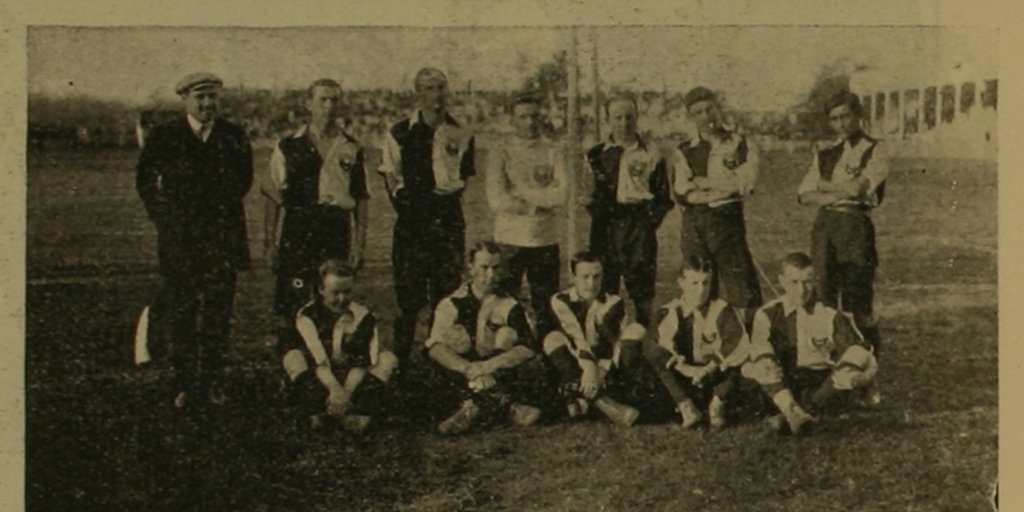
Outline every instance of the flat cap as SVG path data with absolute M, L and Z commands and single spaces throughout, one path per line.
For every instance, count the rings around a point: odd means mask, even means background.
M 715 93 L 706 87 L 699 86 L 690 90 L 684 97 L 684 105 L 688 108 L 698 102 L 707 100 L 714 101 L 715 99 Z
M 175 85 L 175 92 L 180 95 L 184 95 L 196 88 L 204 88 L 219 87 L 223 85 L 222 80 L 212 73 L 204 72 L 196 72 L 186 76 Z
M 827 116 L 834 108 L 847 104 L 853 114 L 860 116 L 862 109 L 861 101 L 858 95 L 849 91 L 844 90 L 832 95 L 825 100 L 824 107 L 824 111 Z

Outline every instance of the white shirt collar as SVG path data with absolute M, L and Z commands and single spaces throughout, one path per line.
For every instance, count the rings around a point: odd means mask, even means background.
M 187 119 L 189 124 L 191 128 L 194 133 L 201 133 L 201 131 L 204 127 L 203 123 L 196 119 L 190 114 L 187 114 Z M 209 123 L 209 129 L 212 129 L 215 120 L 211 120 Z
M 712 144 L 718 142 L 704 137 L 703 132 L 702 134 L 698 129 L 697 133 L 697 137 L 693 137 L 687 141 L 688 146 L 694 147 L 698 145 L 701 141 L 707 141 Z M 732 126 L 722 125 L 723 133 L 727 134 L 731 136 L 736 133 Z
M 621 147 L 625 150 L 645 149 L 646 147 L 642 138 L 638 135 L 633 143 L 627 146 L 614 140 L 614 135 L 610 134 L 606 140 L 606 146 L 611 147 Z
M 417 124 L 427 124 L 422 120 L 423 118 L 422 112 L 420 109 L 416 109 L 409 118 L 409 123 L 410 127 L 411 127 Z M 453 124 L 451 114 L 446 111 L 443 116 L 442 123 L 440 124 Z

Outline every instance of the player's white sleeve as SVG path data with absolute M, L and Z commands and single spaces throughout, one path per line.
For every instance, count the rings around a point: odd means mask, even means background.
M 753 192 L 759 171 L 759 153 L 758 148 L 752 145 L 749 138 L 744 138 L 747 148 L 747 154 L 745 162 L 740 165 L 733 171 L 738 181 L 738 191 L 740 195 L 745 196 Z
M 771 326 L 771 322 L 766 314 L 762 311 L 757 311 L 755 314 L 750 334 L 749 359 L 755 361 L 762 358 L 775 355 L 774 350 L 769 339 Z
M 435 310 L 433 321 L 428 338 L 424 343 L 425 348 L 429 349 L 439 342 L 442 342 L 445 335 L 450 332 L 452 325 L 453 327 L 458 319 L 458 311 L 454 304 L 450 300 L 446 298 L 439 303 Z
M 568 306 L 556 296 L 551 297 L 551 306 L 554 313 L 559 322 L 561 329 L 570 339 L 570 350 L 578 359 L 580 352 L 587 352 L 592 354 L 592 347 L 576 317 Z
M 490 158 L 486 169 L 485 186 L 485 195 L 491 210 L 495 213 L 505 212 L 519 214 L 525 213 L 527 205 L 520 199 L 512 195 L 509 191 L 510 186 L 507 172 L 508 156 L 505 150 L 496 148 Z
M 286 161 L 283 153 L 280 148 L 280 144 L 275 146 L 271 156 L 266 180 L 263 181 L 262 190 L 264 194 L 280 203 L 281 192 L 284 191 L 287 185 L 286 180 Z
M 797 191 L 797 195 L 800 196 L 806 193 L 812 192 L 817 190 L 818 185 L 820 178 L 820 174 L 818 170 L 818 158 L 817 151 L 813 150 L 814 155 L 811 165 L 800 184 Z
M 694 174 L 688 162 L 682 152 L 677 148 L 672 154 L 670 159 L 673 170 L 673 192 L 680 198 L 685 197 L 685 195 L 695 189 L 696 187 L 692 180 Z
M 389 130 L 385 135 L 383 152 L 381 164 L 378 168 L 378 173 L 382 175 L 386 178 L 387 183 L 394 183 L 394 187 L 390 192 L 392 195 L 403 186 L 401 170 L 401 150 L 396 139 Z
M 871 156 L 860 175 L 868 180 L 868 186 L 867 195 L 872 201 L 874 205 L 878 204 L 877 192 L 879 185 L 887 179 L 889 172 L 889 160 L 887 152 L 887 147 L 883 142 L 879 141 L 874 144 Z
M 306 346 L 313 358 L 317 366 L 329 365 L 329 358 L 321 342 L 315 325 L 312 320 L 304 315 L 300 314 L 296 318 L 296 327 Z
M 677 333 L 679 328 L 678 321 L 678 315 L 673 312 L 668 312 L 657 326 L 658 331 L 657 340 L 658 345 L 672 354 L 672 357 L 667 360 L 666 367 L 671 368 L 676 364 L 683 361 L 683 356 L 676 351 L 674 343 L 674 338 Z

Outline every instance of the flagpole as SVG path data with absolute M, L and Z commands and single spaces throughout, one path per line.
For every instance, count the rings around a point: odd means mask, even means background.
M 569 50 L 568 87 L 568 106 L 566 114 L 567 134 L 566 168 L 569 176 L 569 196 L 567 225 L 569 234 L 568 247 L 570 257 L 579 251 L 579 241 L 577 213 L 578 207 L 577 188 L 582 170 L 582 150 L 581 146 L 579 92 L 579 73 L 577 29 L 573 27 L 571 35 L 571 46 Z

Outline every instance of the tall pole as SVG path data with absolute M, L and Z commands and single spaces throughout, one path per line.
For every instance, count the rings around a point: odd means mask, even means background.
M 574 255 L 579 250 L 577 212 L 578 206 L 577 193 L 577 184 L 581 178 L 582 168 L 582 153 L 579 122 L 580 118 L 579 93 L 579 73 L 577 28 L 572 28 L 569 56 L 568 83 L 568 106 L 566 114 L 567 134 L 566 168 L 569 176 L 569 195 L 568 216 L 567 220 L 569 236 L 568 244 L 569 254 Z
M 600 114 L 601 110 L 599 70 L 598 57 L 597 35 L 596 31 L 592 31 L 590 35 L 592 46 L 591 81 L 593 85 L 593 115 L 595 131 L 595 141 L 602 141 L 601 132 L 601 119 Z

